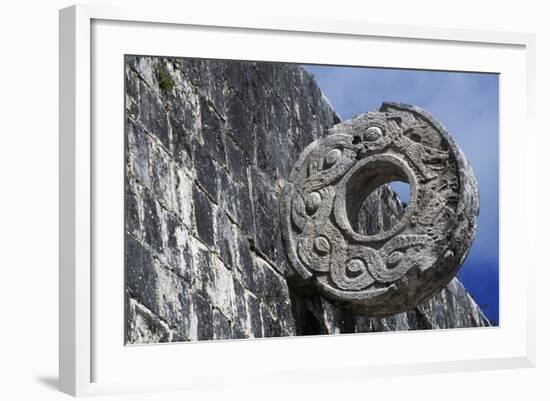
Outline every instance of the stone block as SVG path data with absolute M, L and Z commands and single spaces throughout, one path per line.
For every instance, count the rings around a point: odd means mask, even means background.
M 231 339 L 246 339 L 251 337 L 248 334 L 242 327 L 232 323 L 231 328 Z
M 255 245 L 261 253 L 263 253 L 271 262 L 275 266 L 282 272 L 284 272 L 285 254 L 282 244 L 280 226 L 272 224 L 273 221 L 279 221 L 279 212 L 278 205 L 274 197 L 273 187 L 267 184 L 256 170 L 252 169 L 251 177 L 252 189 L 252 200 L 254 213 L 255 241 Z
M 127 308 L 127 324 L 126 333 L 127 335 L 126 342 L 130 344 L 164 343 L 172 341 L 172 334 L 168 326 L 163 322 L 154 314 L 146 308 L 131 298 L 128 298 L 129 304 Z
M 209 298 L 214 306 L 218 308 L 225 316 L 231 319 L 235 316 L 235 294 L 233 276 L 231 270 L 227 269 L 221 260 L 216 257 L 213 257 L 211 266 L 213 270 L 213 276 L 214 280 L 208 288 L 208 292 Z
M 177 219 L 172 215 L 168 214 L 166 217 L 166 237 L 164 248 L 166 251 L 166 257 L 168 265 L 177 273 L 183 277 L 187 282 L 191 282 L 193 272 L 191 251 L 189 247 L 189 233 L 187 228 Z
M 257 298 L 250 293 L 251 292 L 245 290 L 245 297 L 247 308 L 247 332 L 249 336 L 255 338 L 259 338 L 264 337 L 264 332 L 261 312 L 261 308 L 260 303 Z
M 204 153 L 208 154 L 209 157 L 213 157 L 221 163 L 225 165 L 225 147 L 223 137 L 223 132 L 222 130 L 223 122 L 214 110 L 212 105 L 202 96 L 199 97 L 201 124 L 201 130 L 200 132 L 202 136 L 201 141 Z
M 146 190 L 142 191 L 143 218 L 144 236 L 144 242 L 154 251 L 159 255 L 163 255 L 164 248 L 163 245 L 163 224 L 162 217 L 163 213 L 161 207 L 151 193 Z
M 201 340 L 209 340 L 213 339 L 214 334 L 213 319 L 213 314 L 212 309 L 210 303 L 199 294 L 193 294 L 192 297 L 193 307 L 192 312 L 192 316 L 195 321 L 196 329 L 196 335 L 193 336 L 192 339 Z
M 193 208 L 193 182 L 184 171 L 184 169 L 174 165 L 175 171 L 174 170 L 175 188 L 175 212 L 181 220 L 185 226 L 190 227 L 192 226 Z
M 182 279 L 165 267 L 146 250 L 144 246 L 128 235 L 125 235 L 126 287 L 130 295 L 152 312 L 180 333 L 188 333 L 190 325 L 190 318 L 189 297 L 186 286 L 182 285 Z
M 167 114 L 163 104 L 162 103 L 155 92 L 147 85 L 141 81 L 139 90 L 140 92 L 138 104 L 137 109 L 138 107 L 139 112 L 137 116 L 137 120 L 145 129 L 148 133 L 156 137 L 167 150 L 170 150 L 170 134 Z
M 244 332 L 249 325 L 249 320 L 245 293 L 245 289 L 240 281 L 235 277 L 233 277 L 234 301 L 234 315 L 233 319 L 234 325 Z
M 126 233 L 125 238 L 125 272 L 126 288 L 130 295 L 136 299 L 146 307 L 156 313 L 158 313 L 158 309 L 155 303 L 156 295 L 156 276 L 153 264 L 153 259 L 151 255 L 142 244 Z
M 199 78 L 197 84 L 197 88 L 200 94 L 201 94 L 211 101 L 213 107 L 219 115 L 224 116 L 226 115 L 227 105 L 226 107 L 227 99 L 226 94 L 229 89 L 226 84 L 223 72 L 226 63 L 221 60 L 200 60 L 197 70 Z
M 221 189 L 218 194 L 218 204 L 230 217 L 235 223 L 242 225 L 242 217 L 243 211 L 240 204 L 239 192 L 240 190 L 240 185 L 232 180 L 224 169 L 219 169 L 219 188 Z
M 129 56 L 125 56 L 127 66 L 129 66 L 130 70 L 136 73 L 139 77 L 139 81 L 144 81 L 148 86 L 155 87 L 157 83 L 155 75 L 154 66 L 158 61 L 154 58 L 150 57 L 127 55 Z
M 252 149 L 251 145 L 253 142 L 253 126 L 252 115 L 247 107 L 236 94 L 231 93 L 227 97 L 227 122 L 230 134 L 250 160 L 252 157 Z
M 193 291 L 198 293 L 205 299 L 209 298 L 210 288 L 214 282 L 214 269 L 212 266 L 212 259 L 214 256 L 202 243 L 190 237 L 190 248 L 192 253 L 193 267 L 193 274 L 191 283 Z
M 213 339 L 232 339 L 232 330 L 231 323 L 218 309 L 213 309 L 212 322 L 213 320 Z
M 147 187 L 151 187 L 151 177 L 149 156 L 150 150 L 150 142 L 145 132 L 141 126 L 131 119 L 127 119 L 126 131 L 127 135 L 127 144 L 128 148 L 127 157 L 127 162 L 130 170 L 129 172 L 134 178 Z
M 260 125 L 256 125 L 254 128 L 255 134 L 255 161 L 257 168 L 269 177 L 273 182 L 277 177 L 277 171 L 276 166 L 273 162 L 272 157 L 272 149 L 270 146 L 268 133 L 264 127 Z
M 125 74 L 125 87 L 126 91 L 125 104 L 127 116 L 135 119 L 139 111 L 138 104 L 140 79 L 137 73 L 128 66 L 130 65 L 126 65 Z
M 235 311 L 235 292 L 233 286 L 233 275 L 231 270 L 227 269 L 221 260 L 202 245 L 192 245 L 193 253 L 193 270 L 192 287 L 193 291 L 199 294 L 213 306 L 217 308 L 227 317 L 231 319 L 234 315 Z
M 194 152 L 193 154 L 196 179 L 201 188 L 209 194 L 211 198 L 217 201 L 218 197 L 218 168 L 211 157 L 206 151 L 203 146 L 195 142 L 194 145 Z
M 250 160 L 246 156 L 245 152 L 242 151 L 236 144 L 232 138 L 226 135 L 225 138 L 225 147 L 227 158 L 227 164 L 229 171 L 230 175 L 235 182 L 241 184 L 246 183 L 247 179 L 247 174 L 246 169 L 248 164 L 250 164 Z M 249 142 L 249 146 L 253 142 Z
M 216 208 L 216 249 L 222 260 L 228 268 L 233 268 L 235 264 L 235 240 L 233 236 L 233 229 L 232 224 L 222 208 Z
M 193 191 L 194 212 L 195 222 L 198 238 L 209 247 L 213 249 L 215 245 L 214 240 L 214 227 L 213 206 L 208 198 L 197 186 L 193 185 Z
M 125 204 L 124 208 L 125 218 L 125 231 L 137 238 L 142 238 L 143 234 L 143 230 L 141 224 L 140 210 L 141 204 L 140 206 L 139 188 L 138 186 L 129 182 L 128 177 L 125 180 Z
M 255 268 L 254 257 L 248 240 L 239 230 L 236 236 L 237 250 L 235 259 L 236 261 L 236 266 L 237 274 L 244 286 L 250 291 L 255 292 L 256 288 L 254 276 Z
M 237 223 L 241 229 L 248 237 L 253 238 L 254 234 L 254 218 L 252 202 L 251 188 L 251 184 L 248 180 L 241 185 L 236 186 L 236 195 L 238 208 L 237 213 Z
M 172 135 L 172 153 L 176 162 L 185 168 L 192 169 L 192 142 L 200 136 L 201 124 L 201 120 L 198 96 L 195 92 L 194 87 L 184 78 L 182 74 L 178 74 L 175 78 L 177 95 L 168 106 L 169 108 L 167 112 Z
M 276 316 L 284 323 L 281 326 L 286 330 L 292 330 L 290 326 L 294 327 L 292 313 L 292 309 L 287 281 L 267 263 L 262 258 L 256 257 L 255 262 L 254 280 L 256 284 L 255 290 L 255 294 L 270 312 L 271 315 Z M 286 322 L 288 322 L 288 328 Z
M 269 338 L 272 337 L 278 337 L 286 335 L 286 333 L 279 321 L 271 313 L 271 311 L 265 303 L 260 303 L 260 309 L 262 318 L 263 332 L 263 337 Z
M 170 155 L 161 146 L 152 146 L 150 150 L 151 158 L 150 166 L 151 170 L 151 188 L 154 193 L 156 198 L 163 204 L 165 208 L 171 211 L 177 211 L 177 207 L 175 205 L 175 183 L 173 162 Z

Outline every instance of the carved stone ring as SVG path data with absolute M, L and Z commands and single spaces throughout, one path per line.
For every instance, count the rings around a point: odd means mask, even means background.
M 473 172 L 462 151 L 439 122 L 421 108 L 401 104 L 384 103 L 378 112 L 368 112 L 329 129 L 329 135 L 310 144 L 300 155 L 281 194 L 280 201 L 282 234 L 288 259 L 292 268 L 289 277 L 299 286 L 314 287 L 324 295 L 352 309 L 374 316 L 384 316 L 409 310 L 441 291 L 455 275 L 467 255 L 475 234 L 479 203 L 477 184 Z M 411 201 L 400 219 L 388 229 L 371 234 L 360 231 L 359 213 L 367 197 L 377 188 L 392 181 L 407 182 L 411 189 Z

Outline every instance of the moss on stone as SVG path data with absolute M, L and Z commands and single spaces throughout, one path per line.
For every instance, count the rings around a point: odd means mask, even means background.
M 156 77 L 157 79 L 161 90 L 169 92 L 172 91 L 175 86 L 175 83 L 166 70 L 162 65 L 158 64 L 157 63 L 155 67 Z

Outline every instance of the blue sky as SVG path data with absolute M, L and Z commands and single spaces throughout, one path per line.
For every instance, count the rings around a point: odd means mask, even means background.
M 472 166 L 478 182 L 480 193 L 480 212 L 476 237 L 469 255 L 458 274 L 459 278 L 490 320 L 498 324 L 499 320 L 499 201 L 498 116 L 498 75 L 492 74 L 370 68 L 304 65 L 304 68 L 315 76 L 316 81 L 339 115 L 344 120 L 370 110 L 375 110 L 385 101 L 408 103 L 425 109 L 441 121 L 463 150 Z M 398 192 L 407 187 L 401 186 Z

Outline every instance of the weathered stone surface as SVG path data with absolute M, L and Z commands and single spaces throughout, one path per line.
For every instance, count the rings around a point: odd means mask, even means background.
M 193 189 L 193 199 L 195 214 L 195 223 L 197 230 L 197 237 L 208 246 L 212 248 L 214 247 L 214 216 L 213 205 L 206 196 L 196 185 Z
M 136 300 L 160 320 L 164 321 L 166 326 L 183 336 L 188 337 L 191 315 L 188 290 L 179 276 L 157 260 L 143 245 L 128 235 L 125 243 L 126 261 L 128 268 L 126 276 L 126 290 L 129 296 L 126 308 L 132 309 L 132 300 Z M 131 331 L 133 324 L 133 320 L 127 320 L 127 330 Z M 132 338 L 132 334 L 128 334 L 127 338 Z M 139 314 L 135 314 L 136 319 Z
M 129 344 L 332 333 L 424 328 L 422 316 L 432 324 L 430 328 L 483 326 L 489 324 L 458 282 L 411 312 L 380 319 L 351 313 L 323 296 L 297 288 L 283 275 L 290 267 L 286 258 L 279 225 L 278 200 L 282 185 L 302 151 L 310 143 L 324 136 L 339 120 L 310 75 L 298 66 L 273 63 L 235 62 L 133 56 L 126 58 L 126 111 L 125 204 L 126 340 Z M 389 189 L 375 191 L 367 200 L 368 207 L 361 212 L 373 217 L 371 230 L 380 230 L 400 213 L 401 203 Z
M 141 305 L 131 298 L 127 310 L 127 322 L 128 326 L 127 335 L 127 342 L 134 344 L 137 344 L 153 342 L 157 343 L 168 342 L 172 340 L 172 333 L 167 324 L 163 322 L 154 314 L 142 305 Z
M 373 317 L 363 314 L 353 313 L 345 308 L 340 308 L 334 303 L 321 296 L 315 291 L 300 288 L 290 292 L 296 322 L 301 322 L 297 327 L 297 334 L 315 334 L 315 330 L 319 333 L 337 334 L 342 333 L 392 331 L 399 330 L 413 330 L 474 327 L 482 327 L 491 325 L 480 309 L 457 279 L 453 278 L 446 288 L 428 301 L 415 308 L 405 312 L 382 318 Z M 368 196 L 365 202 L 365 209 L 374 220 L 380 220 L 385 210 L 395 210 L 395 216 L 402 214 L 400 201 L 387 186 L 383 186 Z M 390 207 L 384 209 L 379 205 L 386 205 Z M 364 219 L 359 224 L 367 224 Z
M 379 112 L 369 112 L 337 125 L 329 130 L 329 135 L 310 144 L 300 156 L 280 197 L 281 225 L 288 258 L 296 275 L 305 283 L 314 284 L 323 295 L 354 309 L 372 316 L 385 316 L 410 310 L 442 290 L 454 276 L 469 250 L 475 234 L 479 203 L 477 184 L 471 168 L 460 149 L 439 122 L 425 111 L 409 105 L 384 103 Z M 392 210 L 386 210 L 376 228 L 380 230 L 359 231 L 359 214 L 366 198 L 378 187 L 395 180 L 408 182 L 411 189 L 411 204 L 398 219 L 392 219 Z

